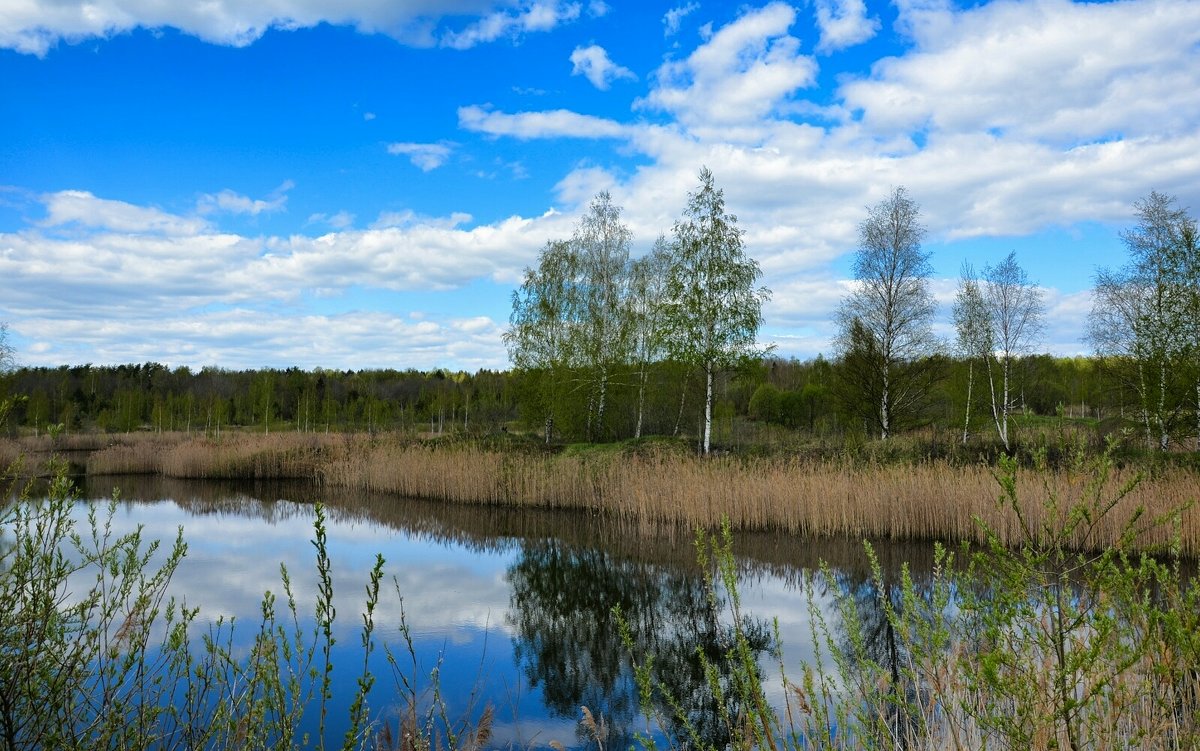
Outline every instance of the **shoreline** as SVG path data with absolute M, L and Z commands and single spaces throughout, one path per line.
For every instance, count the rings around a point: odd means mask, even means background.
M 1006 545 L 1020 544 L 1023 536 L 1013 512 L 997 503 L 1002 492 L 997 469 L 985 464 L 958 464 L 942 459 L 878 463 L 828 459 L 726 456 L 703 458 L 656 446 L 636 451 L 598 450 L 550 454 L 467 441 L 423 442 L 397 435 L 282 433 L 229 433 L 218 439 L 186 434 L 84 434 L 60 441 L 55 451 L 86 455 L 87 475 L 151 474 L 190 479 L 305 479 L 329 487 L 453 503 L 577 510 L 610 514 L 631 522 L 717 528 L 726 516 L 734 529 L 779 531 L 799 536 L 984 542 L 976 517 L 984 521 Z M 1168 467 L 1140 480 L 1087 535 L 1073 541 L 1079 549 L 1098 549 L 1114 544 L 1139 505 L 1145 508 L 1135 545 L 1142 550 L 1166 551 L 1177 533 L 1180 554 L 1200 557 L 1200 475 L 1186 468 Z M 1097 488 L 1097 471 L 1019 469 L 1015 476 L 1016 493 L 1022 512 L 1035 530 L 1048 521 L 1046 499 L 1056 495 L 1061 513 L 1078 501 L 1107 504 L 1140 475 L 1136 468 L 1108 468 L 1107 480 Z M 6 466 L 15 454 L 39 455 L 30 439 L 0 441 L 0 459 Z M 1176 527 L 1149 524 L 1190 501 Z

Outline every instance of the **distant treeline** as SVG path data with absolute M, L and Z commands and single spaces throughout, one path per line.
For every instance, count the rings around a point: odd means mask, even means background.
M 282 369 L 241 370 L 172 368 L 156 363 L 110 366 L 21 367 L 0 377 L 0 396 L 17 396 L 7 427 L 10 431 L 41 432 L 61 423 L 63 431 L 186 431 L 215 433 L 232 427 L 262 431 L 401 431 L 438 434 L 448 432 L 493 433 L 512 427 L 539 433 L 543 418 L 535 397 L 545 373 L 481 370 L 477 372 L 372 370 L 357 371 Z M 715 389 L 714 438 L 721 445 L 755 441 L 772 424 L 808 435 L 833 437 L 867 432 L 842 389 L 844 364 L 819 357 L 810 361 L 770 358 L 718 376 Z M 1137 397 L 1101 358 L 1035 355 L 1021 358 L 1014 369 L 1016 404 L 1027 415 L 1054 416 L 1137 425 Z M 644 435 L 697 436 L 703 425 L 704 374 L 669 360 L 650 367 L 642 406 Z M 968 374 L 967 360 L 938 357 L 932 363 L 942 374 L 918 423 L 952 429 L 963 423 Z M 635 435 L 642 375 L 631 368 L 613 373 L 610 412 L 600 441 L 621 440 Z M 555 424 L 555 441 L 584 441 L 588 412 L 585 399 L 564 399 Z M 985 436 L 990 429 L 986 402 L 975 400 L 977 430 Z M 573 388 L 570 372 L 559 372 L 564 392 Z
M 512 376 L 483 369 L 474 374 L 438 370 L 431 372 L 384 370 L 355 371 L 283 369 L 242 370 L 170 368 L 158 363 L 112 366 L 82 366 L 51 368 L 20 368 L 0 377 L 0 394 L 17 397 L 9 420 L 10 426 L 40 431 L 61 424 L 63 430 L 134 431 L 205 431 L 215 434 L 229 427 L 316 432 L 402 430 L 444 432 L 453 428 L 496 429 L 513 418 L 515 407 Z

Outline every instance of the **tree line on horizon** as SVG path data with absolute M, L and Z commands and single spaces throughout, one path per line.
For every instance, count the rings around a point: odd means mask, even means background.
M 160 364 L 15 369 L 6 328 L 0 323 L 0 396 L 17 396 L 7 429 L 40 431 L 59 424 L 68 430 L 178 430 L 217 433 L 224 428 L 317 431 L 500 432 L 519 421 L 546 443 L 601 442 L 655 435 L 694 437 L 699 450 L 762 439 L 752 426 L 773 425 L 811 435 L 889 437 L 923 425 L 958 430 L 964 445 L 973 436 L 989 436 L 1006 451 L 1013 450 L 1013 418 L 1016 413 L 1083 418 L 1137 435 L 1147 447 L 1163 450 L 1193 436 L 1200 446 L 1200 257 L 1195 220 L 1170 196 L 1155 192 L 1135 202 L 1136 224 L 1121 234 L 1130 255 L 1126 266 L 1097 272 L 1095 300 L 1086 335 L 1096 354 L 1066 359 L 1037 353 L 1045 313 L 1042 295 L 1012 254 L 978 271 L 964 262 L 953 307 L 954 342 L 942 342 L 932 333 L 936 305 L 929 287 L 931 268 L 918 206 L 901 186 L 866 211 L 854 260 L 855 285 L 838 308 L 832 357 L 803 362 L 775 357 L 755 343 L 769 291 L 759 286 L 760 268 L 746 253 L 741 231 L 710 171 L 703 169 L 682 216 L 640 259 L 631 256 L 632 235 L 608 193 L 597 195 L 569 238 L 549 240 L 513 295 L 510 326 L 504 338 L 514 368 L 507 372 L 281 370 L 170 369 Z

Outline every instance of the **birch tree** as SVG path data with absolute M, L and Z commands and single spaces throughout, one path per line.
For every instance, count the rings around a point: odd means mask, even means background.
M 13 368 L 15 351 L 9 340 L 7 323 L 0 322 L 0 375 Z
M 757 262 L 746 255 L 741 231 L 735 216 L 726 212 L 723 191 L 716 187 L 711 170 L 701 168 L 699 188 L 689 194 L 683 217 L 674 224 L 666 275 L 663 321 L 668 335 L 667 351 L 678 361 L 697 366 L 703 373 L 705 386 L 702 449 L 705 454 L 710 453 L 715 375 L 719 372 L 763 353 L 755 341 L 762 318 L 762 305 L 771 296 L 768 289 L 754 286 L 762 274 Z
M 978 362 L 985 362 L 991 355 L 993 348 L 992 326 L 988 310 L 974 268 L 965 261 L 962 266 L 953 312 L 956 334 L 956 346 L 959 353 L 968 362 L 968 378 L 962 444 L 966 444 L 969 436 L 974 380 L 974 365 Z
M 1006 451 L 1011 451 L 1010 418 L 1015 402 L 1012 386 L 1012 367 L 1015 360 L 1030 351 L 1038 341 L 1043 327 L 1044 306 L 1040 290 L 1029 282 L 1027 274 L 1017 263 L 1015 253 L 1011 251 L 1000 264 L 985 267 L 984 274 L 983 296 L 991 329 L 992 346 L 987 358 L 989 383 L 993 418 L 998 435 Z M 997 377 L 1000 382 L 997 394 Z
M 1197 247 L 1195 222 L 1184 209 L 1178 208 L 1174 197 L 1154 192 L 1134 204 L 1138 224 L 1121 234 L 1130 256 L 1129 264 L 1120 270 L 1102 269 L 1097 273 L 1093 308 L 1089 318 L 1088 337 L 1099 355 L 1110 359 L 1118 376 L 1138 395 L 1142 425 L 1148 445 L 1166 451 L 1187 407 L 1187 388 L 1181 381 L 1190 376 L 1195 389 L 1197 432 L 1200 437 L 1200 331 L 1196 313 L 1200 311 L 1200 260 Z
M 1153 284 L 1155 291 L 1153 314 L 1160 318 L 1165 330 L 1162 341 L 1175 380 L 1190 379 L 1194 391 L 1193 412 L 1196 422 L 1196 446 L 1200 450 L 1200 248 L 1198 244 L 1196 221 L 1185 208 L 1178 207 L 1176 197 L 1152 191 L 1148 197 L 1135 203 L 1138 223 L 1122 235 L 1140 277 Z M 1182 411 L 1184 399 L 1181 390 L 1176 406 Z M 1164 437 L 1160 434 L 1160 448 L 1165 449 Z M 1160 378 L 1164 385 L 1161 391 L 1166 391 L 1167 378 Z
M 579 223 L 571 241 L 578 266 L 578 278 L 572 289 L 575 324 L 571 328 L 571 346 L 586 382 L 588 409 L 586 431 L 589 440 L 604 434 L 610 387 L 614 371 L 621 365 L 629 362 L 633 331 L 628 301 L 629 295 L 631 230 L 620 221 L 621 208 L 612 203 L 610 194 L 606 191 L 598 194 Z
M 570 244 L 562 240 L 548 241 L 540 255 L 537 268 L 526 268 L 521 286 L 513 293 L 510 325 L 503 337 L 511 361 L 515 368 L 534 380 L 535 405 L 541 415 L 545 443 L 551 443 L 562 382 L 570 363 L 571 289 L 578 265 Z
M 869 209 L 867 218 L 859 225 L 859 247 L 853 264 L 856 285 L 843 302 L 836 316 L 839 332 L 835 345 L 843 359 L 853 353 L 870 354 L 870 361 L 877 363 L 869 383 L 863 383 L 861 372 L 846 382 L 850 409 L 866 411 L 863 416 L 876 426 L 882 439 L 888 439 L 897 427 L 897 420 L 911 417 L 927 397 L 934 366 L 929 357 L 938 349 L 931 329 L 936 306 L 927 282 L 931 272 L 928 253 L 920 247 L 926 231 L 921 223 L 919 206 L 909 198 L 904 187 L 897 187 L 890 196 Z M 874 404 L 873 408 L 855 401 L 869 398 Z
M 1180 228 L 1176 262 L 1172 265 L 1183 297 L 1184 321 L 1182 333 L 1185 338 L 1185 348 L 1191 362 L 1191 374 L 1194 390 L 1195 444 L 1196 450 L 1200 451 L 1200 232 L 1194 219 L 1186 215 Z
M 665 340 L 662 320 L 666 287 L 666 276 L 670 263 L 670 251 L 665 237 L 660 236 L 649 254 L 632 262 L 628 302 L 629 318 L 632 328 L 632 350 L 637 373 L 637 408 L 634 438 L 641 438 L 643 429 L 646 392 L 650 365 L 661 359 L 665 351 Z
M 14 362 L 14 349 L 8 340 L 8 324 L 0 321 L 0 428 L 4 427 L 13 403 L 11 399 L 7 398 L 4 375 L 12 369 Z

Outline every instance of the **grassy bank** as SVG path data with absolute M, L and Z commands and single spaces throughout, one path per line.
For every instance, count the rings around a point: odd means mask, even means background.
M 547 453 L 525 446 L 507 447 L 476 442 L 421 442 L 392 435 L 278 433 L 274 434 L 230 434 L 217 440 L 174 434 L 120 436 L 86 456 L 88 474 L 153 473 L 175 478 L 246 479 L 302 478 L 333 487 L 449 502 L 584 510 L 607 513 L 635 522 L 680 524 L 715 528 L 725 516 L 735 529 L 774 529 L 800 535 L 983 541 L 975 520 L 980 518 L 1007 543 L 1018 544 L 1026 535 L 1017 519 L 997 505 L 996 469 L 986 462 L 964 463 L 947 459 L 881 461 L 845 458 L 732 457 L 698 458 L 671 445 L 612 446 Z M 1139 547 L 1165 546 L 1177 535 L 1185 555 L 1200 556 L 1200 509 L 1188 508 L 1175 525 L 1149 525 L 1197 497 L 1200 475 L 1179 465 L 1156 468 L 1121 497 L 1120 490 L 1140 476 L 1136 468 L 1113 469 L 1104 489 L 1093 491 L 1085 477 L 1064 460 L 1059 468 L 1017 472 L 1017 497 L 1031 500 L 1023 512 L 1026 524 L 1036 530 L 1046 525 L 1049 506 L 1033 500 L 1054 497 L 1073 502 L 1092 494 L 1091 502 L 1116 504 L 1098 523 L 1082 528 L 1073 543 L 1085 549 L 1112 545 L 1139 508 L 1144 511 Z

